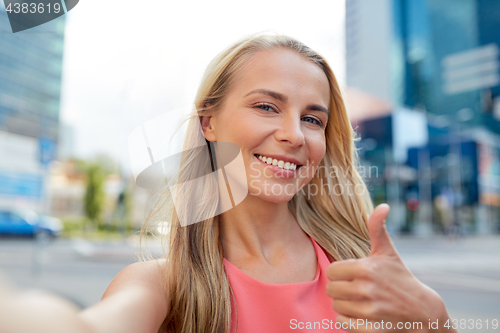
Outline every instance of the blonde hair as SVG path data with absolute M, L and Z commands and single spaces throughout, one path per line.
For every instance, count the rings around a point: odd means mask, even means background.
M 367 223 L 368 217 L 373 210 L 373 205 L 364 181 L 357 169 L 359 160 L 355 145 L 356 137 L 349 120 L 340 87 L 331 68 L 322 56 L 295 39 L 281 34 L 258 33 L 243 38 L 218 54 L 209 64 L 204 74 L 195 99 L 195 111 L 191 116 L 183 148 L 186 153 L 182 157 L 178 183 L 198 172 L 189 168 L 198 152 L 188 149 L 193 147 L 193 137 L 199 126 L 200 116 L 211 115 L 221 109 L 228 91 L 235 82 L 234 78 L 251 56 L 257 52 L 277 48 L 283 48 L 294 51 L 318 65 L 328 78 L 331 95 L 329 109 L 331 113 L 325 132 L 327 146 L 325 155 L 310 183 L 320 189 L 326 186 L 330 189 L 311 195 L 307 185 L 288 202 L 289 208 L 303 230 L 315 240 L 326 252 L 331 261 L 367 257 L 371 251 Z M 231 325 L 231 289 L 223 264 L 223 250 L 219 235 L 219 215 L 194 224 L 181 226 L 178 215 L 172 203 L 170 191 L 166 190 L 156 204 L 146 222 L 157 213 L 169 217 L 169 236 L 165 243 L 167 264 L 165 271 L 166 285 L 170 299 L 169 310 L 160 332 L 213 332 L 228 333 Z M 218 199 L 209 193 L 218 184 L 207 182 L 203 191 L 190 191 L 182 194 L 181 203 L 188 209 L 192 200 L 203 199 L 205 211 L 215 211 Z M 334 192 L 334 188 L 341 189 L 341 194 Z M 210 160 L 205 166 L 210 171 Z

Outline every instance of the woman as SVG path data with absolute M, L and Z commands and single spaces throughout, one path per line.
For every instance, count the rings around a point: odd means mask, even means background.
M 171 220 L 167 254 L 163 260 L 152 260 L 131 265 L 118 274 L 107 289 L 100 303 L 80 313 L 51 298 L 45 308 L 55 307 L 37 320 L 37 331 L 108 332 L 286 332 L 298 329 L 358 332 L 418 331 L 395 325 L 408 322 L 422 322 L 420 332 L 431 332 L 428 323 L 439 320 L 439 328 L 432 332 L 451 331 L 441 325 L 449 318 L 442 299 L 432 290 L 417 280 L 400 259 L 390 240 L 383 224 L 389 207 L 382 204 L 374 210 L 368 191 L 358 172 L 354 136 L 338 84 L 330 67 L 320 55 L 296 40 L 282 35 L 257 34 L 243 39 L 221 52 L 208 66 L 196 97 L 196 116 L 207 144 L 226 142 L 238 145 L 245 172 L 248 194 L 238 205 L 200 221 L 182 222 L 183 215 L 175 210 L 189 212 L 189 217 L 197 216 L 188 207 L 195 196 L 206 199 L 205 207 L 216 213 L 219 197 L 212 198 L 205 187 L 183 197 L 184 208 L 173 210 L 172 197 L 166 192 L 166 201 L 155 207 L 155 212 L 168 213 Z M 184 156 L 179 179 L 191 179 L 194 156 Z M 196 122 L 191 122 L 184 148 L 188 147 L 196 134 Z M 211 164 L 217 167 L 217 153 L 210 153 Z M 385 327 L 370 325 L 366 321 L 385 323 Z

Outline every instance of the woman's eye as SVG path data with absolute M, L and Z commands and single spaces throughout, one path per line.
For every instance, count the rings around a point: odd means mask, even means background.
M 258 104 L 253 108 L 258 108 L 265 111 L 269 112 L 270 111 L 274 111 L 274 109 L 271 105 L 267 104 Z
M 305 117 L 302 119 L 307 119 L 312 120 L 312 122 L 310 121 L 306 121 L 309 122 L 319 125 L 321 127 L 323 127 L 323 125 L 321 121 L 313 117 Z
M 318 119 L 314 117 L 307 116 L 302 118 L 303 120 L 306 119 L 306 122 L 309 122 L 317 125 L 323 128 L 324 126 L 321 120 Z M 254 108 L 258 108 L 262 110 L 267 112 L 271 112 L 275 111 L 275 108 L 272 106 L 268 104 L 258 104 L 254 106 Z
M 254 107 L 259 108 L 265 111 L 274 111 L 273 107 L 271 105 L 265 104 L 259 104 Z

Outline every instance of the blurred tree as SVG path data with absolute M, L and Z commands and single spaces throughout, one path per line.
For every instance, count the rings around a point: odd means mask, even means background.
M 71 161 L 74 165 L 74 173 L 77 174 L 82 174 L 86 175 L 87 173 L 88 162 L 82 159 L 74 158 L 72 158 Z
M 117 175 L 121 174 L 121 169 L 119 163 L 110 156 L 103 153 L 99 153 L 93 158 L 93 162 L 101 167 L 101 169 L 105 175 L 117 174 Z
M 93 224 L 99 224 L 100 216 L 104 206 L 105 202 L 105 194 L 104 189 L 105 173 L 101 165 L 97 163 L 91 163 L 86 166 L 87 184 L 84 200 L 84 210 L 85 214 L 91 222 Z M 85 226 L 85 230 L 87 230 L 87 226 Z
M 132 201 L 132 188 L 128 182 L 124 181 L 124 186 L 118 198 L 116 206 L 117 227 L 124 237 L 126 233 L 132 229 L 131 221 Z

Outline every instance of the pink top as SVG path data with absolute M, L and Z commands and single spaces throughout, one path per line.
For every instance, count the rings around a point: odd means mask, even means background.
M 310 237 L 315 249 L 318 260 L 318 265 L 316 275 L 313 281 L 296 283 L 276 284 L 261 282 L 249 276 L 224 258 L 224 264 L 230 284 L 234 293 L 238 311 L 238 322 L 237 333 L 270 332 L 274 333 L 303 331 L 308 332 L 347 332 L 335 327 L 335 320 L 338 313 L 332 309 L 332 299 L 326 293 L 326 285 L 329 281 L 326 275 L 326 270 L 330 263 L 323 249 Z M 231 333 L 236 332 L 236 309 L 232 302 L 232 316 Z

